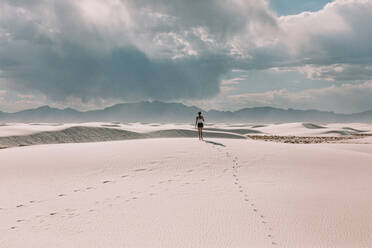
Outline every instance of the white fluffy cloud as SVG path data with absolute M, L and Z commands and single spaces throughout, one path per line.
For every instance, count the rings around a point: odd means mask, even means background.
M 334 64 L 330 65 L 321 66 L 309 65 L 304 65 L 295 69 L 307 75 L 308 78 L 313 79 L 326 80 L 336 82 L 355 81 L 359 81 L 370 80 L 372 77 L 372 65 L 363 65 L 356 64 L 358 65 L 350 64 Z
M 279 23 L 284 35 L 281 39 L 291 50 L 293 54 L 299 58 L 306 59 L 314 63 L 326 64 L 339 63 L 363 63 L 364 61 L 371 62 L 372 49 L 370 46 L 372 39 L 372 31 L 370 21 L 372 17 L 372 2 L 369 0 L 337 0 L 328 4 L 321 10 L 317 12 L 304 12 L 297 15 L 283 16 L 278 19 Z

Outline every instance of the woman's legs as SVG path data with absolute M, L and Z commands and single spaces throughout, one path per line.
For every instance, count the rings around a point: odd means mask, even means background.
M 201 127 L 199 128 L 198 129 L 198 133 L 200 141 L 201 140 L 203 140 L 202 129 L 204 128 Z

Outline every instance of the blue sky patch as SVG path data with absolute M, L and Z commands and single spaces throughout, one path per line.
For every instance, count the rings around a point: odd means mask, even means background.
M 297 14 L 306 11 L 317 11 L 323 8 L 327 3 L 331 2 L 333 1 L 327 0 L 270 0 L 270 6 L 272 10 L 273 10 L 281 16 L 284 15 L 288 15 Z

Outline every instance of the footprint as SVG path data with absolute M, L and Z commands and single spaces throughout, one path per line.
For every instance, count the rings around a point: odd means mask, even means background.
M 266 236 L 270 237 L 268 238 L 272 238 L 272 235 L 270 234 Z
M 253 211 L 257 212 L 257 209 L 253 209 Z
M 17 208 L 24 207 L 26 206 L 22 204 L 20 204 L 16 206 Z
M 141 168 L 137 169 L 133 170 L 133 171 L 138 172 L 147 170 L 144 168 Z
M 192 168 L 191 170 L 187 170 L 188 174 L 189 173 L 193 172 Z
M 75 217 L 81 215 L 79 214 L 75 213 L 77 214 L 73 213 L 69 213 L 69 216 L 70 218 Z
M 65 194 L 60 194 L 57 196 L 61 197 L 65 196 Z
M 121 178 L 129 177 L 128 176 L 128 175 L 122 175 Z
M 55 212 L 53 212 L 48 215 L 52 215 L 51 216 L 58 214 Z
M 272 242 L 272 245 L 277 245 L 277 243 L 276 242 Z
M 19 219 L 15 221 L 17 222 L 20 223 L 18 222 L 23 222 L 25 220 L 21 219 Z
M 106 180 L 102 182 L 103 184 L 110 183 L 112 181 Z
M 246 198 L 246 199 L 243 200 L 248 201 L 250 200 Z
M 10 227 L 10 229 L 17 229 L 15 228 L 17 227 L 14 226 Z
M 76 189 L 72 192 L 79 192 L 81 190 L 78 189 Z
M 93 187 L 86 187 L 87 190 L 93 189 Z

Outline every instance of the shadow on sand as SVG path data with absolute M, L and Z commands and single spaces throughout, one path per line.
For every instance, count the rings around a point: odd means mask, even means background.
M 225 147 L 225 145 L 221 143 L 216 142 L 208 140 L 203 140 L 207 143 L 210 143 L 211 144 Z

